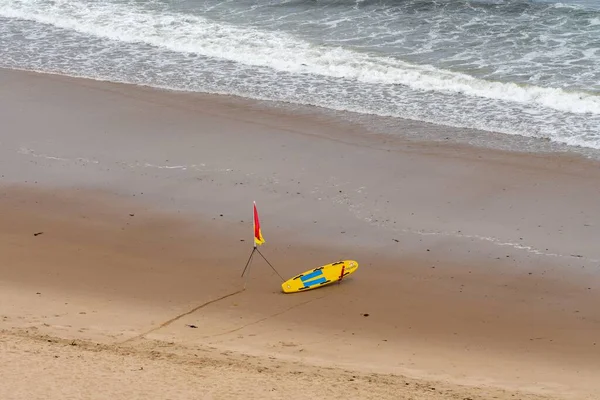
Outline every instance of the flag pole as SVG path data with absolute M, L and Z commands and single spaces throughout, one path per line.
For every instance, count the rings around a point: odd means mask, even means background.
M 256 245 L 255 245 L 250 255 L 243 271 L 241 275 L 241 277 L 243 277 L 252 260 L 254 254 L 257 250 Z
M 252 260 L 254 253 L 258 250 L 257 247 L 257 232 L 256 228 L 257 218 L 256 203 L 257 202 L 253 201 L 253 234 L 253 249 L 250 255 L 243 271 L 241 275 L 241 277 L 243 277 Z

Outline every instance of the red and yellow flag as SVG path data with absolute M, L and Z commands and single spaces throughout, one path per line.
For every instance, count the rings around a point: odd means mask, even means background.
M 263 237 L 261 232 L 260 225 L 256 204 L 254 202 L 254 242 L 255 246 L 263 244 L 265 241 Z

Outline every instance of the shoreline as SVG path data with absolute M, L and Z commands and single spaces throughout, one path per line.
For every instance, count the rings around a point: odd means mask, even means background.
M 2 330 L 31 329 L 56 337 L 116 345 L 158 327 L 134 345 L 152 348 L 174 343 L 187 349 L 210 346 L 225 352 L 288 359 L 309 367 L 315 363 L 334 368 L 345 365 L 360 369 L 445 381 L 448 386 L 471 381 L 477 391 L 500 385 L 516 390 L 541 390 L 549 397 L 593 398 L 599 347 L 592 343 L 600 329 L 597 305 L 599 298 L 598 251 L 594 239 L 600 231 L 597 203 L 599 173 L 596 162 L 571 156 L 510 153 L 362 135 L 360 126 L 348 132 L 346 123 L 321 117 L 311 118 L 226 97 L 197 96 L 67 78 L 0 71 L 6 91 L 0 94 L 0 108 L 5 125 L 0 141 L 3 195 L 0 204 L 3 265 L 0 282 L 4 289 Z M 342 285 L 290 296 L 279 294 L 276 276 L 265 266 L 254 266 L 246 291 L 186 315 L 162 329 L 159 324 L 240 288 L 239 273 L 251 247 L 251 200 L 257 200 L 268 256 L 285 276 L 343 258 L 358 259 L 360 268 L 353 278 Z M 34 286 L 45 287 L 43 301 L 33 291 Z
M 257 107 L 267 113 L 273 111 L 286 115 L 302 115 L 309 118 L 317 116 L 326 120 L 335 120 L 337 124 L 359 125 L 362 136 L 366 132 L 377 137 L 376 142 L 396 141 L 421 146 L 448 146 L 466 149 L 479 149 L 487 151 L 506 153 L 575 157 L 594 162 L 600 162 L 600 150 L 554 142 L 548 139 L 460 127 L 450 126 L 424 121 L 359 113 L 350 111 L 331 109 L 319 106 L 260 99 L 233 94 L 188 91 L 166 87 L 139 84 L 122 81 L 112 81 L 108 79 L 69 75 L 59 72 L 52 72 L 30 69 L 0 67 L 2 71 L 41 75 L 97 83 L 98 85 L 132 87 L 153 92 L 160 92 L 200 99 L 205 98 L 219 99 L 226 103 L 233 103 L 246 107 Z M 422 131 L 416 134 L 406 133 L 406 127 L 422 126 L 429 127 L 426 137 L 421 137 Z

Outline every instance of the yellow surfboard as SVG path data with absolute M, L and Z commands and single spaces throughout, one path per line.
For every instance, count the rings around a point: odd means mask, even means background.
M 329 264 L 313 269 L 304 272 L 282 283 L 282 290 L 286 293 L 300 292 L 324 286 L 333 283 L 341 281 L 345 277 L 355 272 L 358 267 L 358 263 L 353 260 L 344 260 Z

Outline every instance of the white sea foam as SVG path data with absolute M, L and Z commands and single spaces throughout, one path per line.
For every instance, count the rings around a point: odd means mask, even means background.
M 457 93 L 462 95 L 542 107 L 559 111 L 580 114 L 600 114 L 600 97 L 596 94 L 544 87 L 478 79 L 468 75 L 427 66 L 410 64 L 393 58 L 359 52 L 344 48 L 315 45 L 287 34 L 240 27 L 213 21 L 197 16 L 147 8 L 132 3 L 122 4 L 58 0 L 0 0 L 0 16 L 37 22 L 99 38 L 128 43 L 139 43 L 182 53 L 193 53 L 212 58 L 232 61 L 240 64 L 270 68 L 278 71 L 295 74 L 310 74 L 370 84 L 403 85 L 414 90 L 447 93 Z
M 559 9 L 561 9 L 580 10 L 584 8 L 582 5 L 577 4 L 567 3 L 558 2 L 553 4 L 552 3 L 551 7 Z
M 103 161 L 102 163 L 98 160 L 81 157 L 66 157 L 47 154 L 38 152 L 33 149 L 25 147 L 20 147 L 17 152 L 19 154 L 32 157 L 69 164 L 109 164 L 118 165 L 133 169 L 145 168 L 152 169 L 159 169 L 185 171 L 229 173 L 234 170 L 230 168 L 209 168 L 205 163 L 186 165 L 163 165 L 150 163 L 146 162 L 142 163 L 138 162 L 114 161 Z

